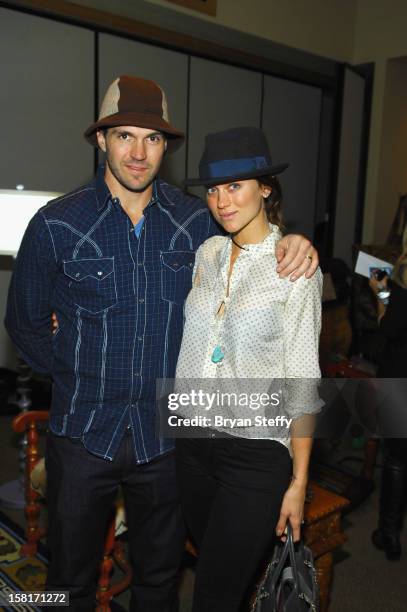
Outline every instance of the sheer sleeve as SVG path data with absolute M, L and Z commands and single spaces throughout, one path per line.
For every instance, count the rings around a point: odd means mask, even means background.
M 303 414 L 317 412 L 323 404 L 318 393 L 318 388 L 320 376 L 319 359 L 319 340 L 321 325 L 321 311 L 322 277 L 321 271 L 319 269 L 311 279 L 301 278 L 294 283 L 285 306 L 284 319 L 284 351 L 285 373 L 285 408 L 291 417 L 296 418 Z

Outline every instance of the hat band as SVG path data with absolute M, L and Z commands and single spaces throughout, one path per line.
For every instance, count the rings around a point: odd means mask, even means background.
M 271 164 L 267 158 L 263 156 L 256 156 L 256 157 L 225 160 L 221 160 L 207 164 L 204 167 L 206 174 L 205 178 L 213 178 L 230 176 L 231 178 L 240 174 L 258 170 L 259 169 L 266 168 L 271 165 Z

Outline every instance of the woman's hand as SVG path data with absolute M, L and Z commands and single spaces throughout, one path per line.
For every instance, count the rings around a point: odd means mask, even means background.
M 369 285 L 371 289 L 375 295 L 377 300 L 377 319 L 379 324 L 384 315 L 386 311 L 386 307 L 383 301 L 378 298 L 378 293 L 383 290 L 387 290 L 388 286 L 388 277 L 386 274 L 380 281 L 375 278 L 375 276 L 371 276 L 369 280 Z
M 299 483 L 294 479 L 287 490 L 283 498 L 279 520 L 276 527 L 276 533 L 279 537 L 283 536 L 287 521 L 289 519 L 293 532 L 293 540 L 297 542 L 300 538 L 300 531 L 303 518 L 304 507 L 306 491 L 306 484 Z M 285 536 L 281 539 L 285 540 Z
M 276 250 L 276 256 L 278 264 L 277 271 L 281 278 L 291 275 L 290 280 L 294 281 L 303 275 L 307 278 L 312 277 L 318 267 L 319 261 L 318 253 L 309 240 L 302 235 L 292 234 L 285 236 L 277 243 Z

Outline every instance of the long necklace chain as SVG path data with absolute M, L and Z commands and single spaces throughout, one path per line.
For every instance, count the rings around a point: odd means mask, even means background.
M 225 295 L 222 300 L 220 305 L 214 313 L 216 327 L 216 331 L 217 343 L 211 355 L 211 360 L 214 364 L 221 365 L 223 360 L 225 356 L 224 351 L 222 345 L 224 320 L 226 315 L 227 302 L 229 299 L 230 276 L 228 276 L 226 288 Z M 231 237 L 232 242 L 237 246 L 243 250 L 248 250 L 248 249 L 237 244 L 233 239 L 233 237 Z
M 226 289 L 226 294 L 221 303 L 219 307 L 214 314 L 216 321 L 217 330 L 216 328 L 217 343 L 211 355 L 211 361 L 216 364 L 221 365 L 225 355 L 224 350 L 222 346 L 223 332 L 224 319 L 226 315 L 227 302 L 229 298 L 230 276 L 229 276 Z M 244 251 L 249 251 L 248 248 L 241 245 L 234 240 L 233 236 L 230 236 L 232 243 L 240 249 Z

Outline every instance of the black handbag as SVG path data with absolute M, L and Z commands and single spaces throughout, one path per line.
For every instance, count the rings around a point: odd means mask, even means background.
M 319 612 L 319 592 L 313 558 L 312 551 L 301 542 L 294 544 L 291 525 L 287 523 L 287 537 L 284 544 L 277 544 L 274 550 L 273 555 L 262 580 L 258 587 L 251 612 Z

